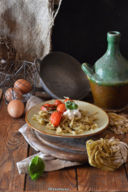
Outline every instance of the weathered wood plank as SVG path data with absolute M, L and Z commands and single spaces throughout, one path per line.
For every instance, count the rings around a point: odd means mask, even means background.
M 60 191 L 77 191 L 77 187 L 76 176 L 75 168 L 68 168 L 66 169 L 65 169 L 57 171 L 46 173 L 44 173 L 42 177 L 36 181 L 31 181 L 31 180 L 28 175 L 27 177 L 26 180 L 26 186 L 25 191 L 55 191 L 59 191 L 60 188 Z M 29 155 L 31 155 L 35 153 L 35 151 L 31 148 L 30 147 L 30 151 Z
M 125 163 L 124 167 L 126 176 L 127 178 L 127 182 L 128 180 L 128 162 L 126 163 Z M 127 143 L 128 143 L 128 142 L 127 141 Z
M 23 123 L 24 123 L 23 119 L 18 119 L 16 120 L 12 118 L 7 114 L 6 105 L 5 106 L 4 102 L 0 108 L 0 190 L 1 192 L 8 191 L 17 191 L 15 192 L 23 191 L 24 187 L 24 175 L 19 175 L 16 166 L 16 162 L 21 160 L 27 157 L 27 148 L 28 146 L 21 135 L 18 132 L 18 130 Z
M 83 191 L 94 192 L 113 192 L 117 191 L 124 192 L 128 192 L 128 181 L 126 176 L 124 167 L 122 167 L 116 171 L 112 172 L 102 171 L 102 170 L 91 167 L 88 165 L 84 165 L 86 166 L 77 169 L 78 183 L 78 191 L 85 192 Z
M 122 141 L 127 143 L 128 145 L 128 134 L 124 134 L 126 135 L 122 135 L 120 138 Z M 124 166 L 126 176 L 127 178 L 127 182 L 128 180 L 128 161 Z M 128 119 L 128 108 L 125 112 L 125 113 L 122 114 L 125 115 Z M 128 188 L 128 186 L 126 187 Z M 128 189 L 126 190 L 128 191 Z M 122 138 L 121 139 L 121 137 L 122 137 Z

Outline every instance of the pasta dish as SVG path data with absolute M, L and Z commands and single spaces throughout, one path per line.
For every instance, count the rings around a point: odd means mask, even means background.
M 82 134 L 87 131 L 93 130 L 97 128 L 98 128 L 97 122 L 96 124 L 97 119 L 96 117 L 97 113 L 90 114 L 88 113 L 90 112 L 79 109 L 79 106 L 72 100 L 68 99 L 68 100 L 63 102 L 63 104 L 60 100 L 56 100 L 55 103 L 55 104 L 48 104 L 48 103 L 43 105 L 38 113 L 33 115 L 32 119 L 36 121 L 40 124 L 46 128 L 50 130 L 55 131 L 56 134 L 61 134 L 61 135 L 65 134 L 69 134 L 76 135 Z M 60 104 L 56 104 L 57 102 Z

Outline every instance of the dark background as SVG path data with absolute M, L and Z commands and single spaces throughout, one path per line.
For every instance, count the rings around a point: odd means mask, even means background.
M 52 36 L 52 51 L 62 51 L 70 54 L 79 60 L 81 63 L 85 61 L 92 64 L 99 58 L 103 55 L 106 50 L 107 46 L 106 37 L 106 33 L 109 31 L 116 30 L 121 32 L 121 36 L 120 49 L 122 54 L 128 59 L 128 0 L 63 0 L 60 10 L 56 18 Z

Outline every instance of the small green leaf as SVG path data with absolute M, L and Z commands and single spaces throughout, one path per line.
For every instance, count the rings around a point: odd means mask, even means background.
M 67 101 L 66 104 L 66 108 L 72 110 L 79 108 L 78 107 L 78 105 L 72 101 Z
M 43 174 L 45 167 L 44 161 L 39 157 L 37 156 L 35 156 L 31 161 L 28 169 L 29 173 L 30 176 L 32 180 L 36 180 L 37 179 Z

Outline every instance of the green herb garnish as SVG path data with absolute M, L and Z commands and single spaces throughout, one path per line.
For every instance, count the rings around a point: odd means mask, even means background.
M 67 109 L 73 110 L 78 108 L 78 105 L 72 101 L 67 101 L 65 104 Z
M 28 169 L 29 173 L 30 176 L 32 180 L 36 180 L 37 179 L 43 174 L 45 167 L 44 161 L 39 157 L 37 156 L 35 156 L 31 161 Z

